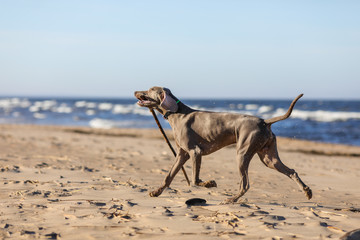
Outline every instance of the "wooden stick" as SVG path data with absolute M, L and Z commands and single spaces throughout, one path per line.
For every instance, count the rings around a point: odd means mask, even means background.
M 177 156 L 176 152 L 172 146 L 165 133 L 156 115 L 156 114 L 152 108 L 149 108 L 162 134 L 169 147 L 173 153 L 175 157 Z M 187 175 L 185 170 L 183 166 L 181 167 L 183 168 L 181 168 L 187 182 L 190 187 L 190 182 Z

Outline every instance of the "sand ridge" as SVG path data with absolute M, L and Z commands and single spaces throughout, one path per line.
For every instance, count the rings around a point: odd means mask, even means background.
M 360 226 L 360 214 L 358 181 L 360 177 L 360 147 L 317 143 L 279 138 L 278 142 L 280 155 L 285 164 L 295 169 L 306 183 L 312 188 L 314 197 L 309 201 L 290 179 L 264 166 L 257 157 L 252 160 L 249 171 L 250 189 L 237 204 L 219 205 L 223 200 L 237 191 L 239 186 L 239 180 L 235 158 L 235 148 L 230 146 L 204 158 L 200 176 L 204 180 L 216 180 L 218 188 L 188 187 L 180 171 L 172 185 L 158 199 L 147 196 L 149 192 L 159 186 L 174 160 L 171 152 L 156 129 L 117 129 L 103 130 L 79 127 L 16 125 L 0 125 L 0 238 L 19 239 L 126 239 L 130 238 L 156 239 L 336 239 Z M 186 206 L 185 201 L 195 197 L 206 199 L 207 203 L 203 206 Z M 185 165 L 186 171 L 191 174 L 191 162 Z

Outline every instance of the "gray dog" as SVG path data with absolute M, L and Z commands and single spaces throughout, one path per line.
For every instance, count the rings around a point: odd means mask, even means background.
M 193 165 L 192 184 L 202 186 L 216 185 L 215 181 L 204 182 L 200 180 L 199 176 L 202 156 L 210 154 L 228 145 L 236 143 L 236 149 L 238 166 L 240 175 L 240 189 L 238 194 L 227 200 L 223 203 L 233 203 L 246 193 L 249 188 L 248 167 L 251 160 L 255 154 L 258 154 L 262 162 L 268 167 L 276 170 L 284 174 L 296 182 L 309 200 L 312 196 L 312 191 L 300 178 L 294 170 L 289 168 L 282 163 L 279 157 L 276 144 L 276 136 L 271 130 L 271 125 L 276 122 L 286 119 L 289 117 L 297 100 L 302 97 L 301 93 L 291 104 L 285 115 L 265 120 L 254 116 L 232 113 L 226 113 L 202 111 L 192 109 L 181 102 L 173 95 L 169 89 L 160 87 L 153 87 L 146 91 L 135 91 L 135 97 L 139 100 L 137 104 L 142 107 L 153 108 L 159 111 L 169 122 L 172 128 L 177 147 L 177 153 L 176 160 L 171 169 L 165 178 L 161 187 L 150 193 L 150 196 L 155 197 L 159 196 L 167 186 L 169 187 L 174 177 L 189 158 L 192 160 Z

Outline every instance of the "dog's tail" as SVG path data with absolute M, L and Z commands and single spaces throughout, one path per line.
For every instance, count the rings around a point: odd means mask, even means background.
M 287 119 L 291 114 L 293 109 L 293 108 L 298 100 L 299 99 L 304 95 L 302 94 L 301 93 L 298 97 L 293 100 L 287 112 L 287 113 L 282 116 L 280 116 L 264 120 L 266 124 L 270 125 L 279 121 Z

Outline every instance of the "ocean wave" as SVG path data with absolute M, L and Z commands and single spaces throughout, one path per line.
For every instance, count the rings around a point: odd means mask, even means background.
M 258 110 L 259 106 L 260 105 L 254 104 L 248 104 L 246 105 L 245 106 L 245 110 Z
M 126 114 L 133 113 L 133 112 L 135 108 L 133 104 L 129 105 L 119 104 L 117 104 L 113 107 L 112 112 L 114 114 Z
M 22 117 L 26 118 L 26 111 L 33 117 L 37 119 L 43 119 L 52 112 L 59 114 L 82 114 L 86 116 L 100 116 L 128 115 L 133 117 L 138 116 L 151 116 L 150 111 L 146 108 L 139 107 L 136 103 L 130 104 L 122 104 L 118 102 L 102 102 L 79 100 L 73 102 L 69 101 L 56 99 L 34 100 L 30 100 L 26 98 L 6 98 L 0 99 L 0 110 L 7 116 L 11 116 L 14 118 Z M 217 107 L 212 103 L 205 102 L 201 104 L 196 103 L 189 106 L 194 109 L 206 111 L 223 112 L 230 112 L 243 114 L 254 115 L 265 119 L 285 114 L 288 108 L 280 108 L 274 104 L 272 105 L 249 103 L 231 103 L 222 107 Z M 360 117 L 360 112 L 350 111 L 338 111 L 323 109 L 313 111 L 298 109 L 294 109 L 290 118 L 320 122 L 327 122 L 346 121 L 354 119 L 359 121 Z M 132 124 L 121 122 L 120 126 L 127 126 Z M 115 123 L 109 123 L 110 126 Z
M 298 118 L 304 120 L 309 120 L 321 122 L 327 122 L 346 121 L 352 119 L 360 119 L 360 112 L 346 112 L 336 111 L 338 112 L 320 110 L 316 111 L 311 111 L 293 110 L 292 117 L 294 118 Z
M 149 110 L 138 106 L 135 99 L 104 99 L 90 98 L 86 99 L 52 98 L 45 99 L 38 98 L 5 97 L 0 99 L 0 123 L 15 123 L 42 124 L 81 125 L 96 128 L 152 128 L 156 126 Z M 309 101 L 299 101 L 285 125 L 280 124 L 273 128 L 279 136 L 305 138 L 310 140 L 352 144 L 360 146 L 360 131 L 358 127 L 360 120 L 360 101 Z M 202 100 L 188 100 L 186 104 L 194 109 L 207 111 L 239 113 L 256 116 L 267 119 L 285 114 L 288 109 L 289 101 L 277 100 L 273 101 L 251 100 L 215 101 L 204 99 Z M 158 118 L 165 128 L 170 128 L 168 122 L 162 118 Z
M 93 128 L 111 129 L 112 128 L 136 128 L 143 127 L 150 124 L 146 121 L 134 121 L 128 120 L 118 121 L 106 119 L 99 118 L 95 118 L 90 121 L 89 122 L 89 126 Z
M 300 110 L 294 109 L 290 117 L 294 119 L 309 120 L 319 122 L 328 122 L 345 121 L 353 119 L 360 120 L 360 112 L 331 111 L 320 110 L 314 111 Z M 197 108 L 198 110 L 220 112 L 230 112 L 243 114 L 250 115 L 254 115 L 266 119 L 278 116 L 284 115 L 288 109 L 280 108 L 274 109 L 274 107 L 270 105 L 264 105 L 248 104 L 243 106 L 242 110 L 238 109 L 236 110 L 229 106 L 230 110 L 225 108 L 205 108 L 203 107 Z
M 353 119 L 360 119 L 360 112 L 354 112 L 332 111 L 323 111 L 325 110 L 312 111 L 298 110 L 294 109 L 290 117 L 291 118 L 295 119 L 308 120 L 319 122 L 330 122 L 345 121 Z M 274 117 L 284 115 L 287 111 L 287 109 L 282 108 L 278 108 L 278 109 L 269 115 L 266 115 L 266 118 Z
M 81 101 L 76 101 L 74 104 L 75 107 L 78 108 L 96 108 L 97 106 L 97 104 L 93 102 L 83 101 L 85 100 L 79 100 Z
M 85 101 L 77 101 L 74 103 L 75 107 L 79 108 L 83 108 L 86 107 L 87 102 Z
M 92 109 L 87 109 L 89 110 L 86 110 L 85 114 L 89 116 L 95 115 L 96 113 L 96 111 Z
M 265 105 L 261 106 L 257 109 L 258 113 L 262 114 L 271 112 L 273 110 L 273 106 L 272 106 Z
M 95 118 L 96 119 L 92 119 L 89 123 L 89 126 L 94 128 L 98 128 L 109 129 L 115 127 L 116 127 L 116 122 L 109 120 L 105 119 Z
M 109 103 L 102 103 L 98 104 L 98 109 L 104 111 L 109 111 L 113 108 L 113 104 Z
M 135 106 L 134 110 L 133 108 L 133 113 L 136 114 L 144 116 L 150 116 L 152 115 L 150 111 L 148 110 L 150 109 L 140 107 L 136 105 Z
M 61 104 L 59 104 L 61 105 L 57 107 L 53 107 L 52 110 L 54 112 L 61 113 L 65 113 L 67 114 L 72 113 L 73 109 L 70 107 L 66 105 L 68 104 L 63 103 Z
M 85 107 L 89 109 L 89 108 L 92 109 L 96 108 L 97 106 L 98 105 L 94 102 L 87 102 Z
M 14 108 L 29 108 L 27 107 L 31 106 L 31 102 L 28 99 L 12 98 L 7 98 L 3 99 L 0 99 L 0 108 L 6 110 L 10 110 Z

